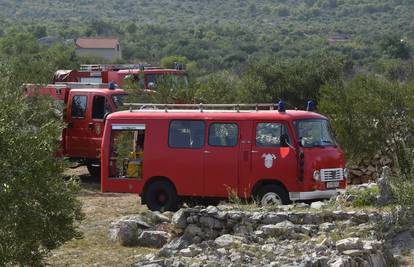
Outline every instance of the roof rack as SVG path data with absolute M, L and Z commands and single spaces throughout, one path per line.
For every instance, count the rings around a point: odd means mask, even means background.
M 47 86 L 56 86 L 66 87 L 71 89 L 90 88 L 108 88 L 108 83 L 101 83 L 75 82 L 56 82 L 55 84 L 51 84 Z
M 151 109 L 164 109 L 165 112 L 168 112 L 168 110 L 190 109 L 199 110 L 201 113 L 205 110 L 217 108 L 228 109 L 238 112 L 241 110 L 253 110 L 257 111 L 262 110 L 275 110 L 278 108 L 278 104 L 274 103 L 267 103 L 245 104 L 202 104 L 204 103 L 196 104 L 164 104 L 142 103 L 124 103 L 123 106 L 129 106 L 130 113 L 136 108 L 140 110 Z

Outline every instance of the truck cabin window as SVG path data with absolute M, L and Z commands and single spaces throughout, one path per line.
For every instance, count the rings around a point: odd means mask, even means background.
M 93 99 L 92 116 L 93 119 L 103 119 L 105 115 L 106 114 L 112 112 L 111 107 L 105 96 L 103 96 L 95 95 Z
M 288 147 L 291 143 L 288 129 L 285 124 L 279 123 L 258 123 L 256 127 L 256 147 Z
M 211 123 L 209 129 L 209 137 L 208 142 L 210 146 L 215 146 L 232 147 L 237 145 L 238 137 L 238 125 L 233 123 Z
M 111 136 L 111 146 L 109 170 L 109 177 L 114 178 L 130 178 L 141 179 L 142 177 L 144 158 L 144 149 L 145 131 L 144 129 L 126 130 L 113 129 Z
M 71 117 L 74 118 L 85 118 L 87 102 L 87 96 L 81 95 L 76 95 L 72 98 Z
M 169 146 L 172 148 L 202 148 L 204 144 L 204 130 L 205 128 L 204 121 L 194 120 L 174 120 L 170 122 L 169 133 Z
M 334 138 L 328 121 L 324 119 L 307 119 L 305 120 L 300 120 L 294 121 L 294 125 L 296 133 L 298 137 L 299 143 L 302 147 L 316 147 L 337 146 Z
M 118 109 L 123 106 L 124 100 L 124 98 L 128 95 L 126 94 L 119 94 L 115 95 L 112 95 L 112 99 L 114 104 L 116 108 L 117 109 Z
M 157 88 L 161 90 L 166 90 L 175 91 L 182 88 L 187 88 L 188 86 L 188 82 L 187 77 L 186 75 L 166 74 L 146 74 L 145 77 L 147 81 L 148 87 L 150 89 L 155 89 Z

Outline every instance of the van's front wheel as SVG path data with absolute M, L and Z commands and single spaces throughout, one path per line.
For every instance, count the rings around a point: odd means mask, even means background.
M 258 199 L 260 202 L 261 206 L 276 205 L 284 205 L 289 204 L 290 200 L 289 201 L 288 193 L 281 187 L 277 185 L 271 184 L 263 186 L 259 191 L 258 194 Z
M 169 211 L 176 211 L 178 208 L 178 200 L 176 192 L 174 187 L 169 183 L 165 181 L 155 181 L 150 183 L 145 191 L 144 197 L 148 208 L 153 211 L 162 211 L 160 212 Z

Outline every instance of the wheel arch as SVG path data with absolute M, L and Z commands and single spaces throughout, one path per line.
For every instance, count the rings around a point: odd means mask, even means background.
M 272 179 L 266 178 L 264 179 L 262 179 L 256 182 L 251 191 L 251 194 L 252 198 L 255 198 L 263 186 L 271 184 L 279 186 L 286 192 L 289 197 L 289 192 L 284 184 L 280 181 L 276 179 Z

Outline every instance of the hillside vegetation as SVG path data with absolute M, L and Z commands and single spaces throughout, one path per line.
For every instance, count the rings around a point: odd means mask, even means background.
M 11 28 L 24 29 L 32 32 L 38 37 L 49 35 L 71 38 L 86 35 L 114 35 L 119 36 L 123 45 L 123 60 L 143 61 L 158 63 L 161 58 L 172 55 L 181 55 L 198 64 L 198 68 L 205 69 L 209 72 L 218 68 L 231 68 L 270 57 L 287 58 L 312 54 L 316 50 L 322 50 L 328 53 L 345 55 L 358 62 L 365 63 L 396 51 L 387 51 L 383 45 L 389 38 L 400 41 L 402 39 L 409 44 L 414 36 L 414 22 L 412 18 L 414 2 L 406 0 L 365 0 L 361 1 L 327 0 L 269 0 L 247 1 L 236 0 L 222 1 L 216 0 L 200 1 L 188 0 L 140 1 L 100 0 L 94 1 L 82 0 L 68 1 L 56 0 L 31 1 L 25 0 L 16 1 L 4 0 L 0 12 L 0 17 L 4 21 L 3 34 Z M 407 55 L 399 54 L 401 58 Z

